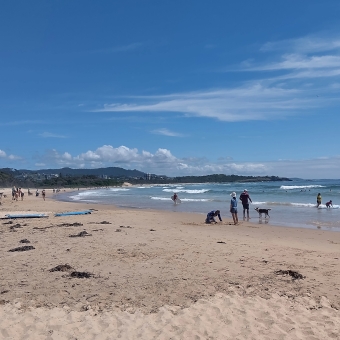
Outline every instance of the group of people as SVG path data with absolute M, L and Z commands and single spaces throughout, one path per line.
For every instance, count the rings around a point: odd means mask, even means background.
M 24 193 L 20 187 L 18 188 L 17 188 L 14 186 L 13 185 L 12 192 L 12 200 L 14 200 L 18 201 L 18 198 L 21 198 L 22 201 L 24 198 Z
M 24 198 L 24 193 L 21 187 L 17 188 L 14 186 L 13 185 L 12 192 L 12 200 L 14 200 L 18 201 L 18 198 L 21 198 L 22 201 Z M 42 192 L 42 196 L 45 201 L 46 194 L 45 189 L 43 189 Z M 39 195 L 39 189 L 37 189 L 36 192 L 36 197 L 40 196 Z M 28 191 L 28 195 L 32 195 L 32 194 L 29 188 Z
M 319 207 L 321 205 L 322 201 L 321 193 L 318 193 L 317 198 L 317 207 Z M 325 204 L 327 208 L 329 208 L 333 207 L 332 200 L 329 201 L 325 203 L 327 204 Z
M 246 219 L 246 214 L 248 220 L 250 219 L 249 214 L 249 202 L 253 203 L 248 193 L 247 189 L 244 189 L 239 198 L 241 200 L 243 208 L 243 219 Z M 230 212 L 231 212 L 234 224 L 237 225 L 238 223 L 238 211 L 237 209 L 238 205 L 237 196 L 236 192 L 233 192 L 229 195 L 231 195 L 230 208 Z M 220 210 L 213 210 L 208 213 L 206 219 L 205 223 L 217 223 L 215 219 L 217 216 L 222 223 L 222 219 L 220 214 Z

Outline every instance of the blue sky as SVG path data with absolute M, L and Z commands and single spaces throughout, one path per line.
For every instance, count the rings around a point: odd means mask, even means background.
M 185 1 L 86 1 L 13 1 L 1 3 L 0 38 L 0 108 L 1 116 L 0 167 L 26 168 L 30 169 L 70 167 L 74 168 L 116 166 L 167 175 L 199 175 L 215 173 L 255 175 L 273 175 L 308 178 L 339 178 L 340 158 L 338 138 L 340 122 L 340 1 L 334 1 Z

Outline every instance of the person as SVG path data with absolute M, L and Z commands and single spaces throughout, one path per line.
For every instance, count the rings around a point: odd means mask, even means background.
M 214 217 L 216 217 L 217 216 L 222 223 L 222 219 L 220 214 L 220 210 L 212 210 L 214 211 L 210 211 L 207 215 L 207 219 L 206 217 L 205 223 L 209 224 L 213 222 L 216 223 L 217 223 Z
M 249 200 L 252 204 L 252 201 L 248 193 L 247 189 L 244 189 L 243 193 L 240 196 L 240 200 L 242 201 L 243 209 L 243 219 L 245 219 L 245 213 L 247 210 L 247 217 L 248 221 L 250 219 L 249 214 Z
M 42 192 L 42 196 L 45 202 L 45 198 L 46 192 L 45 194 L 45 189 L 43 189 Z
M 174 193 L 173 198 L 173 202 L 174 200 L 175 204 L 178 197 L 177 193 Z
M 232 215 L 234 223 L 236 226 L 238 223 L 237 206 L 237 197 L 236 192 L 232 192 L 230 195 L 232 196 L 230 204 L 230 211 Z
M 25 192 L 21 191 L 21 198 L 22 202 L 24 198 L 24 193 Z
M 318 208 L 321 204 L 322 200 L 321 194 L 319 193 L 318 193 L 317 198 L 317 206 Z
M 37 189 L 36 192 L 36 197 L 40 196 L 39 195 L 39 189 Z
M 326 207 L 328 208 L 333 207 L 332 200 L 330 200 L 330 201 L 326 203 Z
M 17 190 L 15 186 L 12 188 L 12 200 L 15 200 L 15 197 Z

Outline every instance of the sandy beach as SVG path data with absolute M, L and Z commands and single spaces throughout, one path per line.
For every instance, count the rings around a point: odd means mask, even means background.
M 340 232 L 269 226 L 255 218 L 248 222 L 243 221 L 237 226 L 231 225 L 231 216 L 224 214 L 222 224 L 204 225 L 204 215 L 197 214 L 131 209 L 119 209 L 113 206 L 55 201 L 51 190 L 47 190 L 46 202 L 40 197 L 30 196 L 21 201 L 11 201 L 10 189 L 3 189 L 7 197 L 1 200 L 0 215 L 17 212 L 47 213 L 49 218 L 0 220 L 0 339 L 309 339 L 340 339 Z M 53 213 L 94 209 L 91 214 L 84 215 L 55 217 Z M 8 251 L 23 246 L 34 247 L 26 251 Z

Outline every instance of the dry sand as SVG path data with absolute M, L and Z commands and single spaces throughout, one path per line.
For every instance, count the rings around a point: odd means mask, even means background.
M 47 191 L 47 201 L 31 196 L 23 201 L 12 201 L 10 195 L 2 199 L 0 214 L 21 211 L 49 212 L 50 218 L 12 220 L 12 224 L 0 219 L 0 339 L 309 339 L 340 339 L 340 233 L 321 230 L 276 227 L 260 224 L 255 217 L 253 223 L 243 222 L 238 226 L 231 225 L 228 215 L 221 224 L 204 225 L 204 215 L 183 213 L 120 209 L 110 206 L 61 202 L 53 200 L 51 191 Z M 90 215 L 54 217 L 55 212 L 89 209 L 97 209 Z M 88 278 L 75 278 L 70 274 L 75 271 L 93 274 Z M 67 264 L 71 267 L 65 271 L 49 271 L 57 266 Z M 20 246 L 34 246 L 32 250 L 8 252 Z M 82 237 L 68 237 L 86 231 L 89 235 Z M 301 274 L 303 278 L 295 278 L 290 275 Z M 31 243 L 19 243 L 26 238 Z

